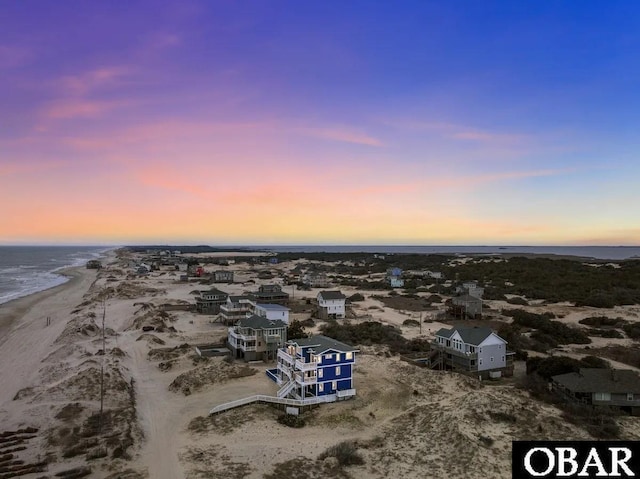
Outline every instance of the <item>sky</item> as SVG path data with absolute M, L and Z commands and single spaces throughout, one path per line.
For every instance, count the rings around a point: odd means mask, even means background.
M 242 1 L 22 1 L 0 1 L 0 244 L 197 244 L 638 245 L 640 240 L 640 1 L 535 2 L 531 1 Z

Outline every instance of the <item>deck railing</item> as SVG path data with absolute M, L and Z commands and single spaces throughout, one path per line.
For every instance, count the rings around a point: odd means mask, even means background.
M 224 411 L 256 402 L 279 404 L 290 406 L 298 406 L 298 407 L 337 401 L 338 396 L 334 394 L 330 395 L 322 396 L 316 396 L 305 399 L 296 399 L 273 397 L 275 396 L 257 395 L 251 396 L 226 403 L 216 406 L 210 410 L 209 415 L 219 413 Z M 355 395 L 355 390 L 351 390 Z

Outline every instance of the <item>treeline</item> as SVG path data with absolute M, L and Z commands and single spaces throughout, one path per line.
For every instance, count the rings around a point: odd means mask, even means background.
M 515 257 L 503 262 L 470 262 L 454 267 L 445 267 L 443 271 L 447 278 L 453 278 L 457 273 L 459 280 L 478 280 L 485 284 L 485 299 L 505 299 L 504 294 L 522 295 L 530 299 L 543 299 L 552 302 L 570 301 L 579 306 L 590 306 L 604 308 L 609 308 L 619 305 L 640 304 L 640 261 L 628 261 L 619 263 L 619 268 L 606 265 L 596 267 L 587 265 L 575 260 L 558 260 L 542 258 L 529 258 Z M 506 286 L 509 282 L 514 286 Z

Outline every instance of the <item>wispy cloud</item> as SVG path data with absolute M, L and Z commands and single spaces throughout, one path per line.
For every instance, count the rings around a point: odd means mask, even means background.
M 529 135 L 514 133 L 508 133 L 500 131 L 493 131 L 465 125 L 439 121 L 390 120 L 385 120 L 381 122 L 386 125 L 397 129 L 404 130 L 426 132 L 430 132 L 449 139 L 473 142 L 488 143 L 505 145 L 506 144 L 515 144 L 523 142 L 529 139 Z
M 125 77 L 131 74 L 131 67 L 119 65 L 120 66 L 108 66 L 95 69 L 75 75 L 65 76 L 59 81 L 64 93 L 75 96 L 84 96 L 100 88 L 117 86 L 122 82 Z
M 347 128 L 347 127 L 300 127 L 293 130 L 303 135 L 315 137 L 333 141 L 344 142 L 370 146 L 376 147 L 380 147 L 384 146 L 383 142 L 380 140 L 363 132 Z
M 57 100 L 44 108 L 43 115 L 45 118 L 54 120 L 80 118 L 97 118 L 115 109 L 124 107 L 132 103 L 124 100 L 110 101 L 103 101 L 79 99 Z

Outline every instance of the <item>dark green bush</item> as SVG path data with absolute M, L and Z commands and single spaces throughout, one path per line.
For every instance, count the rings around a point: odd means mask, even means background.
M 360 465 L 364 464 L 364 459 L 358 451 L 354 442 L 349 441 L 345 441 L 333 446 L 332 446 L 319 455 L 318 459 L 323 460 L 329 457 L 335 457 L 337 460 L 340 466 Z

